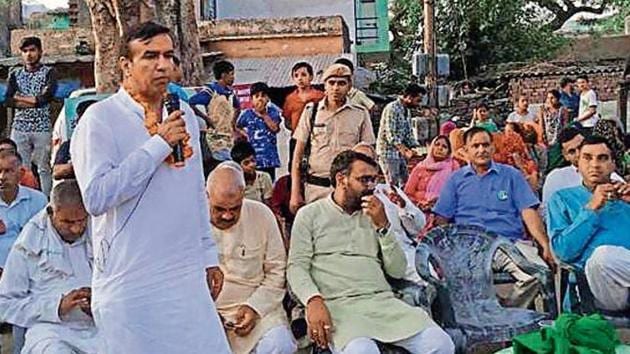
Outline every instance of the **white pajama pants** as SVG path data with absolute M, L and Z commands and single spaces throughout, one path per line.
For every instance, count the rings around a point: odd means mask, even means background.
M 412 354 L 453 354 L 455 350 L 454 344 L 448 334 L 439 327 L 430 327 L 409 338 L 391 343 L 396 346 L 404 348 Z M 332 351 L 333 354 L 380 354 L 380 351 L 375 341 L 366 337 L 361 337 L 351 340 L 340 352 L 333 348 Z
M 595 298 L 597 306 L 603 309 L 614 311 L 623 310 L 629 307 L 630 269 L 630 250 L 623 247 L 613 246 L 600 246 L 595 249 L 593 253 L 586 262 L 585 271 L 589 286 Z
M 289 328 L 285 325 L 281 325 L 273 328 L 266 332 L 258 342 L 251 354 L 294 354 L 297 350 L 297 345 Z

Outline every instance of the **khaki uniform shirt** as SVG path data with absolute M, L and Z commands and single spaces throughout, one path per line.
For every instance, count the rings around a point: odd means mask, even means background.
M 244 199 L 240 219 L 231 229 L 223 230 L 213 227 L 212 233 L 218 247 L 220 267 L 224 274 L 223 288 L 216 302 L 218 312 L 228 321 L 235 321 L 237 310 L 241 305 L 248 305 L 258 313 L 260 317 L 251 333 L 245 337 L 239 337 L 231 329 L 226 332 L 232 351 L 237 354 L 249 354 L 264 334 L 274 327 L 288 323 L 282 304 L 286 289 L 285 285 L 286 251 L 274 216 L 270 209 L 258 202 Z
M 309 174 L 319 177 L 329 177 L 330 169 L 333 160 L 340 152 L 351 149 L 360 142 L 375 144 L 375 138 L 369 113 L 364 109 L 347 102 L 341 107 L 334 111 L 328 110 L 326 106 L 327 99 L 320 100 L 313 130 L 310 126 L 310 121 L 313 104 L 308 104 L 303 112 L 293 137 L 298 141 L 306 142 L 311 135 L 311 152 L 309 162 Z

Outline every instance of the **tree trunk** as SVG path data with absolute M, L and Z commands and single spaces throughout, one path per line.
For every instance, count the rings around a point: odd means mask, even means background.
M 202 66 L 197 24 L 195 18 L 193 0 L 147 0 L 143 1 L 133 0 L 86 0 L 90 9 L 92 24 L 96 47 L 95 66 L 95 75 L 97 92 L 114 92 L 120 85 L 121 73 L 118 62 L 125 36 L 128 32 L 129 28 L 143 21 L 153 20 L 170 28 L 174 41 L 175 49 L 180 55 L 184 76 L 185 84 L 199 84 L 201 80 Z
M 4 57 L 6 55 L 10 55 L 10 34 L 11 30 L 18 28 L 22 26 L 22 0 L 0 0 L 0 57 Z
M 184 76 L 184 84 L 189 85 L 200 85 L 202 81 L 203 65 L 200 53 L 201 51 L 199 41 L 198 30 L 195 13 L 194 0 L 153 0 L 155 15 L 154 20 L 171 29 L 171 34 L 173 38 L 175 50 L 181 61 L 181 66 Z

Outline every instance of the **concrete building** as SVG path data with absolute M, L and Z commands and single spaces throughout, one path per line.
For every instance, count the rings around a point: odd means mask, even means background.
M 197 0 L 199 18 L 207 20 L 242 19 L 269 19 L 322 16 L 341 16 L 347 25 L 352 51 L 361 54 L 375 54 L 389 52 L 389 26 L 387 0 L 321 0 L 317 1 L 305 0 Z
M 311 17 L 268 19 L 244 19 L 205 21 L 199 24 L 199 36 L 202 52 L 208 53 L 219 52 L 230 58 L 256 58 L 346 53 L 350 51 L 348 28 L 341 16 L 334 16 L 330 17 Z

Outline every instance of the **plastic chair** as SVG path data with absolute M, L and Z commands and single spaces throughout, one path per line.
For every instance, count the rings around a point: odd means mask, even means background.
M 416 267 L 422 278 L 429 280 L 438 292 L 448 294 L 440 312 L 447 319 L 450 315 L 455 323 L 449 326 L 462 330 L 469 351 L 479 344 L 501 343 L 508 342 L 516 335 L 539 329 L 539 322 L 548 318 L 555 318 L 557 312 L 551 271 L 528 261 L 509 240 L 495 235 L 475 226 L 450 225 L 433 229 L 418 245 L 416 253 Z M 497 250 L 501 250 L 525 272 L 537 277 L 543 286 L 543 298 L 548 314 L 517 308 L 505 308 L 500 305 L 496 297 L 492 267 L 493 258 Z

